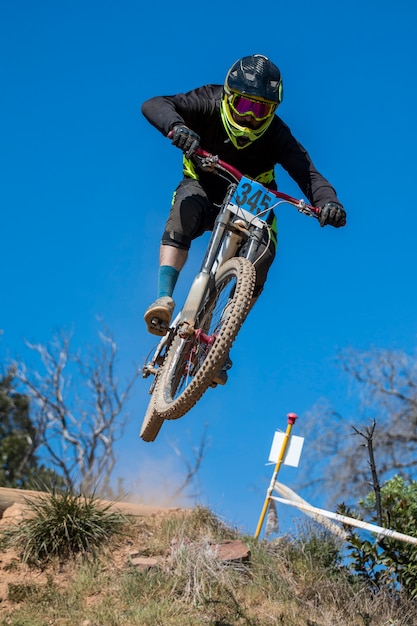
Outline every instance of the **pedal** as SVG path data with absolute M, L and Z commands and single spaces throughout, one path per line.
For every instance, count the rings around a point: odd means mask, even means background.
M 152 334 L 159 336 L 165 336 L 169 330 L 169 326 L 166 322 L 159 319 L 155 317 L 151 319 L 148 323 L 148 331 Z

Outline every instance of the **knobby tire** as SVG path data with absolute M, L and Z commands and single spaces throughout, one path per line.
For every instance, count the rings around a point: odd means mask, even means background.
M 150 398 L 146 412 L 141 426 L 140 435 L 141 439 L 146 442 L 151 442 L 155 440 L 164 422 L 164 418 L 157 413 L 155 406 L 155 389 L 157 380 L 160 373 L 160 369 L 158 369 L 155 375 L 155 378 L 149 392 Z M 163 362 L 170 344 L 170 338 L 164 338 L 165 344 L 156 360 L 157 364 L 159 359 Z
M 164 422 L 164 418 L 157 413 L 155 407 L 155 393 L 153 392 L 150 400 L 148 406 L 145 416 L 143 420 L 140 432 L 140 436 L 143 441 L 147 442 L 151 442 L 155 440 Z
M 200 328 L 207 334 L 217 337 L 212 346 L 203 345 L 195 336 L 185 339 L 177 334 L 174 338 L 158 377 L 154 391 L 155 397 L 154 410 L 160 419 L 178 419 L 193 407 L 211 385 L 214 377 L 223 364 L 236 337 L 249 311 L 255 284 L 256 273 L 252 263 L 245 258 L 235 257 L 225 262 L 219 269 L 215 278 L 215 285 L 196 317 L 195 327 Z

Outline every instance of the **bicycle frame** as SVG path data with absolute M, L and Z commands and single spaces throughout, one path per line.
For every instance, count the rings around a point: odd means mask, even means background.
M 304 201 L 275 190 L 269 190 L 257 183 L 267 194 L 271 194 L 277 198 L 276 203 L 255 214 L 236 203 L 234 195 L 242 179 L 247 180 L 237 169 L 198 147 L 195 153 L 201 167 L 209 171 L 216 171 L 226 173 L 229 180 L 232 179 L 218 215 L 200 269 L 193 282 L 183 307 L 171 324 L 171 329 L 159 342 L 152 358 L 143 368 L 143 378 L 157 373 L 156 365 L 160 365 L 161 355 L 165 347 L 169 348 L 175 328 L 182 337 L 186 337 L 197 332 L 194 327 L 196 315 L 214 282 L 216 272 L 222 263 L 236 255 L 239 248 L 244 242 L 249 242 L 244 256 L 250 260 L 254 260 L 266 229 L 270 228 L 262 216 L 268 212 L 281 202 L 289 203 L 307 216 L 319 218 L 320 209 L 309 205 Z

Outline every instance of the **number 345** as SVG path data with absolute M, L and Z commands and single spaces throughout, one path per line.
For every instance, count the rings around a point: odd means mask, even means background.
M 245 208 L 254 214 L 269 210 L 274 198 L 267 192 L 263 186 L 255 182 L 241 182 L 235 192 L 235 200 L 239 207 Z

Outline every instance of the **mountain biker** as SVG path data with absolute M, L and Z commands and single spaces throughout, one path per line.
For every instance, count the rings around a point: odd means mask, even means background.
M 275 113 L 283 98 L 283 88 L 280 70 L 269 58 L 259 53 L 238 59 L 227 73 L 224 85 L 209 84 L 178 95 L 153 97 L 142 104 L 142 112 L 146 119 L 183 152 L 183 177 L 175 191 L 161 242 L 157 300 L 146 310 L 144 318 L 150 333 L 162 336 L 167 332 L 175 305 L 172 297 L 179 274 L 186 261 L 191 241 L 212 228 L 228 185 L 223 178 L 201 170 L 191 157 L 199 145 L 245 174 L 272 189 L 277 190 L 274 168 L 276 164 L 281 165 L 298 185 L 311 204 L 322 208 L 319 220 L 321 226 L 330 225 L 336 228 L 345 225 L 346 213 L 332 186 L 317 170 L 305 148 L 295 139 L 289 128 Z M 260 263 L 256 265 L 256 283 L 252 306 L 261 292 L 275 254 L 276 242 L 265 237 L 265 244 L 259 252 Z M 272 226 L 276 233 L 275 218 Z

